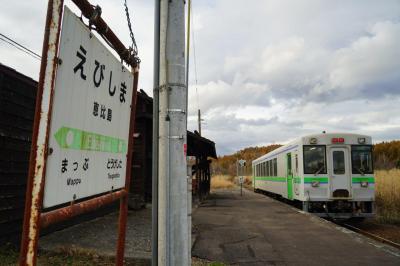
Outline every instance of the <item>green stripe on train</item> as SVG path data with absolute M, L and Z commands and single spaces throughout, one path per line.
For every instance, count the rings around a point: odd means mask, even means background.
M 282 182 L 286 182 L 286 178 L 284 177 L 255 177 L 255 180 L 258 181 L 269 181 Z
M 294 182 L 295 183 L 296 183 L 300 184 L 301 182 L 301 177 L 295 177 L 293 178 Z
M 304 183 L 308 183 L 317 182 L 317 181 L 321 183 L 327 183 L 329 182 L 329 178 L 327 177 L 304 177 Z
M 282 182 L 286 182 L 286 177 L 253 177 L 254 181 L 267 181 Z M 328 183 L 330 178 L 326 177 L 304 177 L 304 183 L 310 183 L 318 181 L 318 182 L 323 183 Z M 365 182 L 374 183 L 375 181 L 374 177 L 353 177 L 352 179 L 352 183 L 356 183 Z M 293 177 L 294 183 L 301 183 L 301 177 Z
M 353 177 L 352 179 L 352 183 L 359 183 L 363 182 L 374 183 L 375 181 L 374 177 Z

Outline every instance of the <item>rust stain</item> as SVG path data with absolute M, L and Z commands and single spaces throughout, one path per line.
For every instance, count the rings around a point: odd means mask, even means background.
M 126 190 L 120 190 L 115 192 L 114 192 L 79 203 L 74 204 L 66 207 L 45 213 L 41 214 L 40 221 L 41 228 L 45 228 L 52 224 L 58 223 L 69 219 L 83 213 L 89 212 L 97 209 L 103 206 L 110 204 L 115 201 L 119 199 L 127 196 L 128 194 Z

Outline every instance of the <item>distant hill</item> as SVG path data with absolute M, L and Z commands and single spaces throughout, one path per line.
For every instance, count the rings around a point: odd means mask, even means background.
M 218 160 L 213 160 L 212 166 L 213 168 L 214 174 L 236 175 L 236 161 L 239 159 L 243 159 L 247 161 L 247 165 L 246 169 L 248 175 L 251 175 L 251 162 L 255 159 L 282 146 L 283 145 L 279 145 L 275 144 L 273 145 L 258 147 L 249 147 L 239 151 L 231 155 L 227 155 L 219 157 L 218 156 Z
M 247 161 L 247 165 L 246 169 L 247 175 L 251 175 L 251 161 L 257 158 L 282 146 L 283 145 L 275 144 L 273 145 L 257 147 L 249 147 L 241 150 L 231 155 L 227 155 L 218 157 L 218 160 L 213 160 L 212 166 L 214 174 L 236 175 L 236 159 L 243 159 Z M 373 149 L 374 151 L 374 165 L 375 169 L 385 169 L 400 168 L 400 141 L 396 140 L 395 141 L 385 142 L 375 144 Z
M 374 145 L 374 165 L 376 169 L 385 169 L 400 168 L 400 141 L 398 140 L 394 140 L 394 141 L 378 143 L 379 144 Z

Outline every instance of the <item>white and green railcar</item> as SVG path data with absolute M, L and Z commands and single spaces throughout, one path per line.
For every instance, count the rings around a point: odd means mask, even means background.
M 375 185 L 373 172 L 372 145 L 371 136 L 345 133 L 323 133 L 305 136 L 275 150 L 256 159 L 252 162 L 253 184 L 255 191 L 272 193 L 301 204 L 304 211 L 311 212 L 323 217 L 340 218 L 363 217 L 370 217 L 374 215 L 374 191 Z

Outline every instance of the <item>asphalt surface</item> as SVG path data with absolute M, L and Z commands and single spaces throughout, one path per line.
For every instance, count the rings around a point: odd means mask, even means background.
M 231 265 L 362 265 L 400 265 L 400 250 L 387 246 L 309 214 L 300 211 L 263 195 L 246 190 L 241 198 L 239 189 L 214 191 L 210 196 L 193 214 L 193 226 L 197 237 L 192 250 L 192 255 L 206 260 L 221 262 Z

